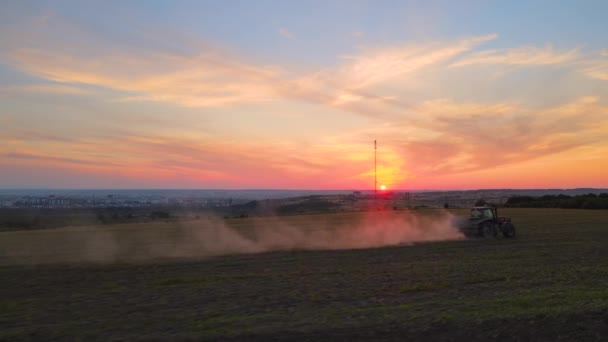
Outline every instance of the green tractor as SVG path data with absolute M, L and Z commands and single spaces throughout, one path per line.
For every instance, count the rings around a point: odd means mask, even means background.
M 488 206 L 471 207 L 470 216 L 469 220 L 462 220 L 459 225 L 459 229 L 466 237 L 473 237 L 496 238 L 501 234 L 506 238 L 514 238 L 516 234 L 514 225 L 512 223 L 511 218 L 503 217 L 498 217 L 497 208 Z

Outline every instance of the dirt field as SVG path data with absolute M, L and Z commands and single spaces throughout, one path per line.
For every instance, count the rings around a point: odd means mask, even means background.
M 463 237 L 453 226 L 453 214 L 442 210 L 384 210 L 333 214 L 317 214 L 224 219 L 217 216 L 205 216 L 195 220 L 169 220 L 165 222 L 154 222 L 102 225 L 71 226 L 53 229 L 8 231 L 1 233 L 0 248 L 0 264 L 96 263 L 129 262 L 147 262 L 179 258 L 203 258 L 212 256 L 288 250 L 350 249 L 388 246 L 423 241 L 451 240 Z
M 335 250 L 293 250 L 246 254 L 213 256 L 227 251 L 222 248 L 199 250 L 196 245 L 210 238 L 192 235 L 190 226 L 177 227 L 160 223 L 145 227 L 135 226 L 89 227 L 71 227 L 54 230 L 5 232 L 0 234 L 0 340 L 93 340 L 174 339 L 311 340 L 315 339 L 408 340 L 500 339 L 505 340 L 607 340 L 608 333 L 608 211 L 545 209 L 510 209 L 499 213 L 514 218 L 519 237 L 514 240 L 457 240 L 378 248 L 348 249 L 348 243 Z M 368 222 L 364 214 L 334 214 L 330 215 L 305 215 L 282 219 L 290 228 L 321 232 L 326 229 L 350 229 L 357 222 Z M 251 227 L 266 226 L 276 217 L 227 220 L 227 227 L 246 233 Z M 314 237 L 336 238 L 344 233 L 314 233 Z M 177 243 L 189 252 L 179 254 L 171 246 Z M 418 232 L 398 239 L 429 237 Z M 416 222 L 421 226 L 435 222 L 419 217 Z M 298 244 L 283 243 L 282 249 L 299 248 Z M 298 235 L 294 241 L 315 249 Z M 436 217 L 438 212 L 426 211 L 423 217 Z

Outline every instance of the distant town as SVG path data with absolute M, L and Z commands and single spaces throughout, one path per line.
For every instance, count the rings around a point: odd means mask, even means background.
M 527 196 L 600 194 L 608 191 L 607 189 L 582 188 L 580 189 L 505 189 L 483 190 L 441 191 L 383 191 L 329 190 L 63 190 L 31 189 L 0 190 L 0 208 L 104 208 L 121 207 L 128 208 L 163 207 L 200 209 L 213 208 L 239 207 L 253 201 L 268 201 L 278 204 L 286 205 L 300 203 L 306 198 L 311 196 L 337 205 L 343 209 L 358 210 L 369 208 L 371 204 L 397 208 L 432 207 L 468 207 L 481 200 L 500 206 L 511 196 Z

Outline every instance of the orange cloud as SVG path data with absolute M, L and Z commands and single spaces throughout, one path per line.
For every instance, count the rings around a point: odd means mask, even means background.
M 26 72 L 52 81 L 100 86 L 133 93 L 133 95 L 123 97 L 122 101 L 159 101 L 170 102 L 185 106 L 219 106 L 234 103 L 265 101 L 274 97 L 274 91 L 269 85 L 278 72 L 271 68 L 257 67 L 233 61 L 214 53 L 209 53 L 188 57 L 160 54 L 139 54 L 117 53 L 110 56 L 80 57 L 65 51 L 54 51 L 29 48 L 15 49 L 6 54 L 13 63 Z
M 468 118 L 452 117 L 460 105 L 442 100 L 420 106 L 429 119 L 418 124 L 435 135 L 426 139 L 424 134 L 404 135 L 406 124 L 343 134 L 332 138 L 321 138 L 316 144 L 266 140 L 246 143 L 207 137 L 185 139 L 173 136 L 130 134 L 89 136 L 77 139 L 61 139 L 49 132 L 16 134 L 11 138 L 18 143 L 0 150 L 0 158 L 4 163 L 39 168 L 60 168 L 112 177 L 120 175 L 129 179 L 159 184 L 181 184 L 185 186 L 207 186 L 211 185 L 237 187 L 337 188 L 370 189 L 373 185 L 373 158 L 372 137 L 380 137 L 378 155 L 378 180 L 392 188 L 433 187 L 437 188 L 496 187 L 511 176 L 499 176 L 507 170 L 524 178 L 514 178 L 508 185 L 534 181 L 545 170 L 538 161 L 543 161 L 565 171 L 574 157 L 597 166 L 605 164 L 605 133 L 608 126 L 608 109 L 597 104 L 597 99 L 587 98 L 554 108 L 538 111 L 505 104 L 487 106 L 485 110 L 493 110 L 498 114 L 479 117 L 475 112 Z M 555 170 L 556 182 L 574 174 Z M 484 112 L 481 104 L 461 104 L 463 109 L 469 108 Z M 443 112 L 448 113 L 440 125 L 432 126 L 432 122 Z M 595 181 L 600 183 L 602 174 L 587 172 Z M 572 126 L 581 136 L 569 133 Z M 492 119 L 501 115 L 507 116 L 498 121 Z
M 603 80 L 608 80 L 608 58 L 597 59 L 583 62 L 582 65 L 583 65 L 582 70 L 584 74 L 592 78 Z M 604 57 L 608 57 L 608 51 L 603 51 L 599 54 Z
M 496 39 L 497 35 L 493 34 L 484 36 L 463 39 L 453 42 L 440 42 L 416 45 L 386 48 L 362 48 L 360 54 L 352 56 L 343 56 L 344 64 L 335 69 L 325 69 L 282 84 L 281 94 L 288 97 L 303 99 L 312 102 L 320 103 L 341 108 L 361 114 L 375 116 L 373 109 L 367 108 L 360 103 L 369 103 L 373 106 L 397 105 L 401 107 L 404 103 L 391 96 L 376 95 L 369 91 L 370 87 L 392 80 L 399 80 L 444 62 L 484 42 Z
M 77 87 L 60 84 L 33 84 L 35 85 L 19 86 L 10 86 L 0 87 L 0 94 L 11 94 L 24 92 L 45 93 L 54 94 L 58 94 L 79 95 L 88 93 L 89 91 L 85 89 Z
M 228 141 L 183 139 L 169 136 L 147 136 L 133 134 L 110 138 L 91 136 L 79 141 L 56 140 L 51 136 L 38 135 L 38 144 L 29 145 L 23 140 L 20 148 L 14 147 L 10 150 L 0 150 L 0 156 L 4 162 L 25 167 L 41 167 L 60 168 L 109 174 L 116 173 L 129 177 L 156 180 L 162 183 L 179 182 L 206 184 L 222 183 L 235 185 L 267 187 L 271 185 L 289 187 L 299 183 L 303 187 L 309 187 L 314 184 L 321 188 L 370 188 L 369 179 L 360 176 L 372 169 L 372 151 L 369 146 L 328 144 L 321 142 L 316 145 L 290 143 L 254 142 L 245 144 Z M 397 168 L 391 168 L 389 156 L 385 154 L 379 169 L 388 183 Z M 52 142 L 55 152 L 39 149 L 43 141 Z M 364 157 L 354 152 L 367 149 L 369 153 Z

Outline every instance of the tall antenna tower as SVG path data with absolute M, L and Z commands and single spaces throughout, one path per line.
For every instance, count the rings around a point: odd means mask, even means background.
M 375 139 L 374 142 L 374 178 L 375 182 L 374 187 L 374 194 L 376 198 L 377 196 L 377 143 Z

